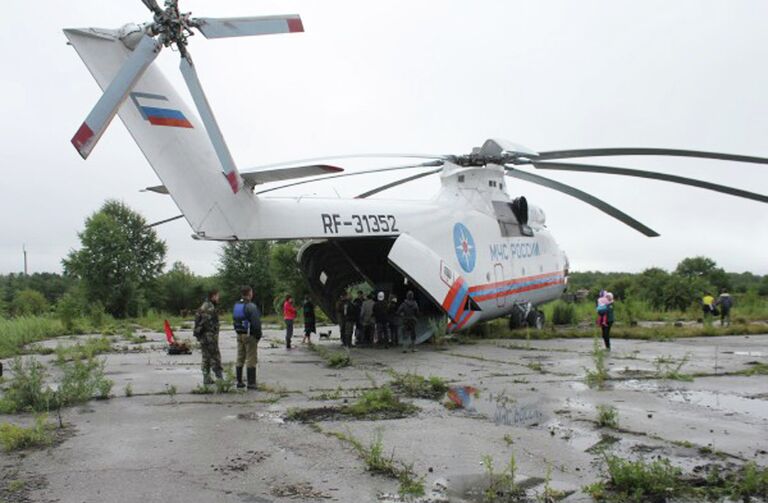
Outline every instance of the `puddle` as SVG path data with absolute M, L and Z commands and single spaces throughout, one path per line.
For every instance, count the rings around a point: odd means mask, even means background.
M 662 391 L 667 387 L 656 381 L 632 379 L 621 381 L 617 381 L 608 383 L 608 386 L 615 390 L 628 391 L 640 391 L 651 392 Z
M 546 423 L 545 426 L 554 437 L 564 440 L 572 447 L 577 450 L 589 452 L 589 449 L 599 443 L 603 436 L 599 431 L 583 429 L 571 426 L 566 426 L 558 420 L 553 420 Z
M 236 418 L 241 420 L 256 421 L 264 421 L 279 424 L 284 424 L 285 420 L 281 416 L 279 412 L 275 411 L 273 412 L 260 413 L 254 412 L 237 414 Z M 225 419 L 228 419 L 232 416 L 225 416 Z
M 543 413 L 534 401 L 519 402 L 503 393 L 491 394 L 472 395 L 467 399 L 465 399 L 463 408 L 471 413 L 481 414 L 498 425 L 531 427 L 536 426 L 546 420 Z
M 734 351 L 733 353 L 734 355 L 743 356 L 757 357 L 761 357 L 765 355 L 765 353 L 760 351 Z
M 743 414 L 768 421 L 768 402 L 764 400 L 742 397 L 737 395 L 706 391 L 675 390 L 664 394 L 672 401 L 690 404 L 731 413 Z

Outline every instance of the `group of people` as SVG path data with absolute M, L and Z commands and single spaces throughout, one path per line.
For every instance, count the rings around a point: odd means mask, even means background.
M 385 292 L 380 292 L 374 297 L 372 293 L 366 299 L 360 290 L 353 301 L 345 292 L 340 298 L 336 307 L 341 333 L 342 345 L 351 348 L 353 335 L 358 346 L 399 344 L 401 334 L 410 341 L 410 350 L 415 352 L 416 332 L 416 322 L 419 315 L 419 308 L 412 291 L 407 292 L 406 300 L 400 305 L 393 294 L 386 300 Z M 253 299 L 253 288 L 246 286 L 241 289 L 240 298 L 233 307 L 233 325 L 237 339 L 237 353 L 235 369 L 237 388 L 257 389 L 257 379 L 258 343 L 262 336 L 261 314 Z M 218 312 L 220 293 L 216 288 L 208 292 L 206 299 L 197 311 L 193 334 L 200 344 L 204 385 L 214 384 L 214 379 L 224 379 L 219 346 L 219 334 L 220 326 Z M 294 323 L 297 317 L 297 311 L 291 295 L 287 295 L 283 303 L 283 318 L 286 328 L 285 341 L 287 349 L 292 349 Z M 304 336 L 302 343 L 311 342 L 311 334 L 316 333 L 315 306 L 307 296 L 302 306 L 304 322 Z
M 713 317 L 720 315 L 720 326 L 726 325 L 730 326 L 730 312 L 733 305 L 733 299 L 726 289 L 722 289 L 719 297 L 715 299 L 710 292 L 706 292 L 701 300 L 703 313 L 703 320 L 705 324 L 711 324 Z
M 397 298 L 393 293 L 388 296 L 382 291 L 371 293 L 366 297 L 362 291 L 358 291 L 357 296 L 352 300 L 345 291 L 340 297 L 336 304 L 336 314 L 340 328 L 342 344 L 346 347 L 351 347 L 353 338 L 356 346 L 382 346 L 388 348 L 393 345 L 398 346 L 402 337 L 404 342 L 410 342 L 410 351 L 415 351 L 416 333 L 416 324 L 420 311 L 412 291 L 407 292 L 405 301 L 399 304 Z

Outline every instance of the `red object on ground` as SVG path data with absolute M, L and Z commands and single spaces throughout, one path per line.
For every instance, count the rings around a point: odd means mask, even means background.
M 172 345 L 176 343 L 175 338 L 175 337 L 168 321 L 169 320 L 165 320 L 164 323 L 164 328 L 166 336 L 167 342 Z

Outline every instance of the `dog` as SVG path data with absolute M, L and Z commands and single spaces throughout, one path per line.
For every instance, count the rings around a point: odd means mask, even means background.
M 325 339 L 330 340 L 332 335 L 332 331 L 330 330 L 327 332 L 318 332 L 319 339 Z

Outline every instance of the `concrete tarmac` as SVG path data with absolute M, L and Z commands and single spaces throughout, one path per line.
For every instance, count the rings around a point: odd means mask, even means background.
M 46 502 L 164 502 L 399 501 L 397 480 L 369 473 L 356 451 L 328 433 L 335 432 L 353 436 L 366 445 L 380 434 L 386 454 L 413 467 L 415 474 L 423 478 L 428 495 L 419 501 L 474 501 L 488 480 L 481 459 L 489 455 L 500 468 L 514 455 L 517 466 L 516 477 L 532 500 L 548 486 L 563 492 L 566 501 L 591 501 L 580 488 L 600 478 L 603 469 L 601 449 L 631 459 L 665 457 L 688 472 L 713 463 L 768 463 L 768 376 L 730 375 L 768 361 L 768 335 L 680 339 L 666 342 L 615 340 L 605 363 L 610 377 L 603 390 L 587 387 L 584 376 L 594 368 L 591 339 L 557 339 L 542 341 L 482 340 L 470 345 L 420 346 L 415 354 L 393 349 L 351 349 L 351 367 L 329 369 L 318 353 L 299 343 L 288 352 L 279 330 L 266 330 L 259 348 L 259 392 L 202 395 L 190 393 L 201 383 L 200 353 L 175 357 L 165 354 L 162 334 L 148 333 L 149 343 L 130 344 L 115 337 L 115 345 L 125 351 L 105 354 L 107 376 L 114 381 L 113 397 L 64 410 L 67 438 L 53 447 L 0 455 L 2 500 Z M 463 409 L 448 410 L 446 400 L 403 399 L 420 407 L 418 414 L 401 419 L 321 421 L 315 425 L 286 420 L 289 409 L 339 405 L 353 402 L 362 391 L 388 383 L 392 371 L 442 377 L 455 387 L 472 386 L 478 390 Z M 597 427 L 597 405 L 612 405 L 618 412 L 619 429 Z M 233 362 L 235 355 L 234 333 L 224 331 L 220 337 L 223 361 Z M 677 373 L 701 375 L 689 382 L 662 377 L 677 368 Z M 0 416 L 0 421 L 30 422 L 31 415 Z M 16 493 L 6 490 L 10 479 L 24 481 Z M 337 339 L 318 343 L 329 350 L 341 349 Z M 76 339 L 59 339 L 47 345 L 74 343 Z M 38 360 L 51 362 L 52 357 L 37 356 Z M 134 396 L 124 396 L 128 384 Z

